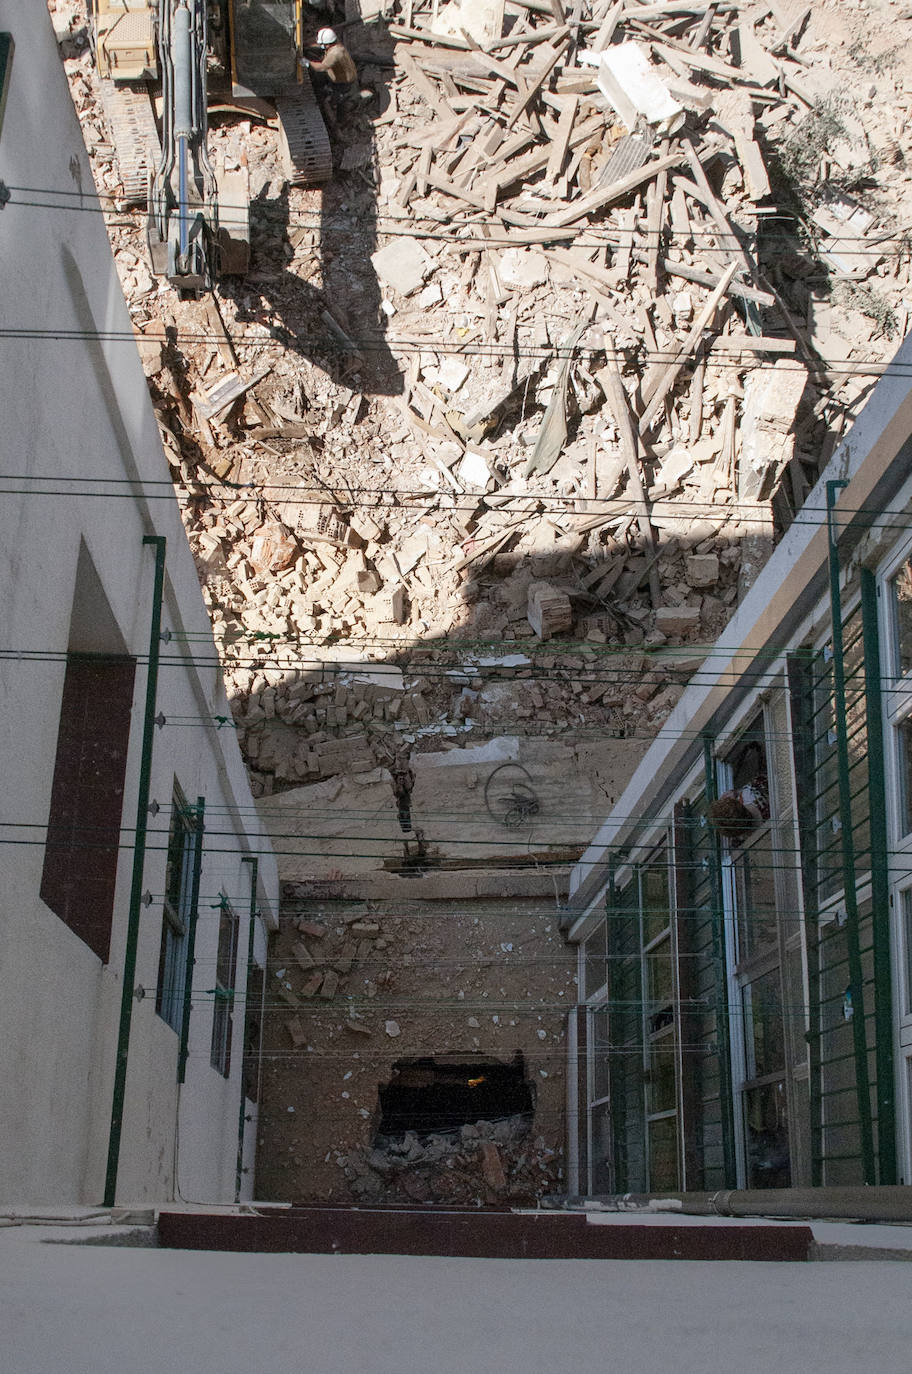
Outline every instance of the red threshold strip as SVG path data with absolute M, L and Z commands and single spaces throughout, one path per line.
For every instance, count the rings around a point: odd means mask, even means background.
M 585 1214 L 557 1212 L 517 1213 L 493 1210 L 364 1208 L 307 1206 L 250 1215 L 198 1212 L 160 1212 L 158 1226 L 159 1245 L 167 1248 L 222 1251 L 327 1254 L 383 1254 L 485 1258 L 744 1261 L 806 1261 L 811 1257 L 813 1238 L 810 1227 L 797 1224 L 678 1224 L 674 1222 L 588 1224 Z

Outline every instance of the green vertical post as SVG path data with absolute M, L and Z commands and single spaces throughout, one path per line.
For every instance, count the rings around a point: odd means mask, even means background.
M 802 884 L 804 899 L 804 931 L 808 984 L 809 1115 L 811 1166 L 811 1185 L 822 1186 L 822 1103 L 820 1005 L 819 907 L 817 897 L 817 834 L 814 802 L 813 731 L 808 699 L 811 691 L 811 669 L 806 658 L 798 654 L 787 657 L 787 671 L 791 699 L 794 760 L 797 784 L 797 803 Z
M 134 840 L 132 875 L 124 965 L 107 1160 L 103 1203 L 110 1208 L 115 1203 L 123 1120 L 137 953 L 146 848 L 150 783 L 156 709 L 157 687 L 160 650 L 166 540 L 160 536 L 143 536 L 142 545 L 154 547 L 155 561 L 146 689 Z
M 255 927 L 257 908 L 258 858 L 246 855 L 241 862 L 250 865 L 250 878 L 251 882 L 248 921 L 248 938 L 244 1004 L 244 1023 L 246 1028 L 251 982 L 251 973 L 254 955 Z M 246 1097 L 245 1091 L 243 1054 L 241 1062 L 237 1157 L 236 1164 L 235 1202 L 239 1202 L 242 1181 L 244 1140 L 246 1115 L 245 1110 Z
M 853 834 L 846 698 L 839 559 L 834 515 L 837 492 L 848 485 L 843 479 L 826 482 L 827 524 L 833 652 L 833 673 L 840 825 L 846 917 L 846 934 L 850 985 L 852 1001 L 852 1031 L 855 1068 L 855 1080 L 864 1180 L 866 1184 L 875 1184 L 876 1174 L 864 1006 L 863 973 L 860 949 L 859 923 Z
M 881 664 L 878 630 L 876 579 L 869 569 L 861 569 L 862 624 L 864 648 L 867 755 L 871 861 L 872 934 L 874 975 L 874 1007 L 878 1159 L 878 1182 L 883 1185 L 897 1184 L 896 1117 L 893 1052 L 893 1021 L 889 891 L 887 852 L 888 847 Z
M 728 975 L 725 942 L 724 907 L 722 892 L 720 838 L 711 828 L 710 883 L 712 910 L 712 948 L 715 977 L 717 1040 L 718 1044 L 723 1166 L 726 1188 L 737 1187 L 737 1172 L 734 1130 L 734 1110 L 730 1040 L 731 1028 L 728 1003 Z M 704 781 L 707 804 L 717 799 L 717 794 L 712 739 L 704 734 Z
M 195 809 L 195 832 L 190 910 L 188 919 L 187 950 L 177 1080 L 180 1085 L 185 1081 L 188 1052 L 193 980 L 195 964 L 195 945 L 198 916 L 198 905 L 203 846 L 205 801 L 204 797 L 198 797 Z

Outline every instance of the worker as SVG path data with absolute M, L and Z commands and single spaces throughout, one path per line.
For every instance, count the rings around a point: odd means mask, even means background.
M 308 59 L 310 70 L 321 78 L 327 92 L 331 93 L 330 120 L 334 122 L 335 115 L 343 108 L 353 103 L 358 72 L 353 59 L 333 28 L 325 27 L 318 31 L 315 45 L 321 54 L 319 59 Z M 361 100 L 371 99 L 372 91 L 362 89 L 359 93 Z
M 408 752 L 398 750 L 390 766 L 390 771 L 400 828 L 406 834 L 412 829 L 411 818 L 411 794 L 415 784 L 415 775 L 409 764 Z

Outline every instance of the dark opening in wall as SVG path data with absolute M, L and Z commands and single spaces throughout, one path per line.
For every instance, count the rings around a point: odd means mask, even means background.
M 422 1058 L 399 1060 L 393 1067 L 390 1082 L 379 1089 L 381 1116 L 377 1137 L 395 1137 L 410 1132 L 421 1135 L 450 1131 L 480 1121 L 495 1121 L 519 1115 L 531 1120 L 534 1107 L 533 1088 L 526 1080 L 523 1056 L 519 1052 L 509 1064 L 474 1059 Z

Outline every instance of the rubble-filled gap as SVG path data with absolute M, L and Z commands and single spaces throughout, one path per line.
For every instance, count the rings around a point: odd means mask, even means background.
M 526 1080 L 523 1058 L 518 1053 L 510 1064 L 469 1059 L 427 1058 L 403 1059 L 393 1065 L 390 1082 L 378 1088 L 381 1116 L 377 1132 L 377 1143 L 412 1132 L 419 1136 L 450 1131 L 481 1121 L 494 1121 L 520 1116 L 531 1122 L 534 1106 L 533 1088 Z

